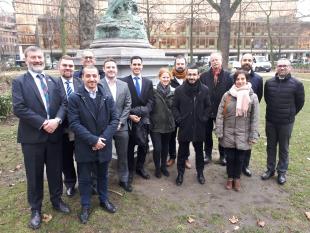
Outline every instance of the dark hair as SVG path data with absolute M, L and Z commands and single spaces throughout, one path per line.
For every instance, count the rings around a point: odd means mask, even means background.
M 82 76 L 84 76 L 85 70 L 88 69 L 96 69 L 98 74 L 99 74 L 99 72 L 96 66 L 92 65 L 87 65 L 89 66 L 85 66 L 82 70 Z
M 130 59 L 130 64 L 132 64 L 133 60 L 136 59 L 140 59 L 142 63 L 143 61 L 143 59 L 139 56 L 132 56 Z
M 108 62 L 114 62 L 116 65 L 117 66 L 116 60 L 114 58 L 110 57 L 109 57 L 105 59 L 103 65 L 104 68 L 106 66 L 104 65 Z
M 182 55 L 179 55 L 175 58 L 174 65 L 176 65 L 176 60 L 179 59 L 184 59 L 186 65 L 187 63 L 187 62 L 186 58 Z
M 244 74 L 246 78 L 247 81 L 249 81 L 250 77 L 249 73 L 247 71 L 240 69 L 241 70 L 237 70 L 233 75 L 234 84 L 236 82 L 237 78 L 240 74 Z
M 27 59 L 28 52 L 34 52 L 41 51 L 43 53 L 40 47 L 36 46 L 30 46 L 28 47 L 24 50 L 25 59 L 26 57 Z

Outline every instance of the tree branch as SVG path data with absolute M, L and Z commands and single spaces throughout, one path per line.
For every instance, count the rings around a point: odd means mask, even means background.
M 218 4 L 212 0 L 207 0 L 207 1 L 212 7 L 214 9 L 219 13 L 220 13 L 221 9 L 219 5 L 220 4 Z M 240 1 L 242 0 L 237 0 Z

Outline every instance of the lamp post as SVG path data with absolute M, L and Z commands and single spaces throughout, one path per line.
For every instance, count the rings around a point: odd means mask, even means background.
M 251 42 L 251 55 L 252 53 L 253 47 L 253 43 L 254 39 L 252 37 Z

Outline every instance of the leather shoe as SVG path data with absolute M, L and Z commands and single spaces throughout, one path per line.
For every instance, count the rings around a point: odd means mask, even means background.
M 86 224 L 89 218 L 90 214 L 91 213 L 90 208 L 84 207 L 82 207 L 81 212 L 79 215 L 79 218 L 82 224 Z
M 160 169 L 156 169 L 155 172 L 155 177 L 160 178 L 161 178 L 161 170 Z
M 183 175 L 182 174 L 178 174 L 177 178 L 176 179 L 176 184 L 177 186 L 181 186 L 183 182 Z
M 262 174 L 261 178 L 262 180 L 266 180 L 272 177 L 273 175 L 274 177 L 274 171 L 268 170 L 263 174 Z
M 67 187 L 66 193 L 68 197 L 73 197 L 75 195 L 76 191 L 77 190 L 73 187 L 69 187 L 68 189 Z
M 57 211 L 67 214 L 70 213 L 70 210 L 67 204 L 64 203 L 63 200 L 60 199 L 58 203 L 54 204 L 53 203 L 53 208 Z
M 205 183 L 205 179 L 203 173 L 198 173 L 197 175 L 197 179 L 200 184 L 204 184 Z
M 209 164 L 211 162 L 211 158 L 208 156 L 207 155 L 204 159 L 204 164 Z
M 92 195 L 98 195 L 98 192 L 96 186 L 92 185 L 91 189 L 92 191 Z
M 278 180 L 277 178 L 278 184 L 282 185 L 286 182 L 286 178 L 285 174 L 278 174 Z
M 227 180 L 226 186 L 225 186 L 227 190 L 231 190 L 233 186 L 233 179 L 229 178 Z
M 100 203 L 100 206 L 106 211 L 110 213 L 115 213 L 116 211 L 116 207 L 108 200 L 105 201 Z
M 242 171 L 245 176 L 251 177 L 252 176 L 252 172 L 250 171 L 248 167 L 244 168 L 243 167 Z
M 161 172 L 164 176 L 169 177 L 170 175 L 169 171 L 164 167 L 164 169 L 162 166 L 161 171 Z
M 119 184 L 119 186 L 123 188 L 126 192 L 132 192 L 132 187 L 130 183 L 128 182 L 124 182 L 120 181 Z
M 191 169 L 192 167 L 192 166 L 189 160 L 185 160 L 185 166 L 187 169 Z
M 168 168 L 169 167 L 171 166 L 175 163 L 175 159 L 169 159 L 166 164 Z
M 40 228 L 42 220 L 41 214 L 40 211 L 36 210 L 33 210 L 31 214 L 31 218 L 29 223 L 29 227 L 34 230 Z
M 225 158 L 221 157 L 219 160 L 219 164 L 223 166 L 227 166 L 226 165 L 227 162 Z
M 150 179 L 150 175 L 142 168 L 143 169 L 138 169 L 136 170 L 136 174 L 137 174 L 143 178 L 146 179 Z
M 234 185 L 234 190 L 238 192 L 241 190 L 241 184 L 240 179 L 234 179 L 233 183 Z

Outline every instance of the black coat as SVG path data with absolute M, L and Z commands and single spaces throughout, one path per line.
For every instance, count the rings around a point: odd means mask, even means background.
M 278 124 L 279 125 L 293 123 L 295 119 L 295 115 L 301 110 L 304 104 L 305 98 L 304 88 L 303 83 L 292 77 L 290 74 L 282 80 L 276 76 L 270 79 L 265 82 L 264 92 L 264 96 L 266 104 L 266 120 L 274 124 Z
M 186 80 L 182 85 L 176 88 L 174 98 L 173 105 L 172 109 L 174 117 L 178 125 L 179 125 L 178 138 L 179 141 L 204 141 L 206 133 L 205 131 L 206 127 L 206 123 L 209 117 L 210 106 L 211 108 L 210 102 L 209 91 L 207 87 L 201 83 L 202 82 L 197 81 L 198 88 L 198 92 L 196 96 L 193 95 L 190 86 Z
M 211 105 L 210 118 L 216 118 L 219 105 L 223 96 L 225 92 L 229 90 L 233 84 L 233 80 L 229 72 L 222 69 L 217 80 L 217 84 L 215 85 L 214 81 L 214 77 L 212 68 L 209 69 L 209 70 L 201 74 L 200 79 L 200 81 L 208 87 L 209 91 Z
M 251 83 L 252 87 L 253 90 L 256 95 L 257 95 L 259 102 L 261 101 L 263 94 L 263 80 L 261 76 L 260 76 L 252 70 L 250 74 L 250 78 L 249 82 Z
M 70 128 L 75 133 L 75 157 L 77 162 L 90 162 L 97 161 L 101 162 L 110 161 L 112 156 L 112 138 L 117 128 L 119 122 L 112 97 L 106 94 L 102 86 L 98 83 L 98 90 L 96 99 L 99 98 L 99 109 L 96 115 L 91 107 L 92 103 L 90 101 L 89 94 L 83 86 L 80 87 L 78 91 L 71 94 L 68 101 L 68 117 Z M 106 139 L 105 143 L 106 145 L 103 149 L 95 151 L 91 148 L 98 142 L 99 136 Z

